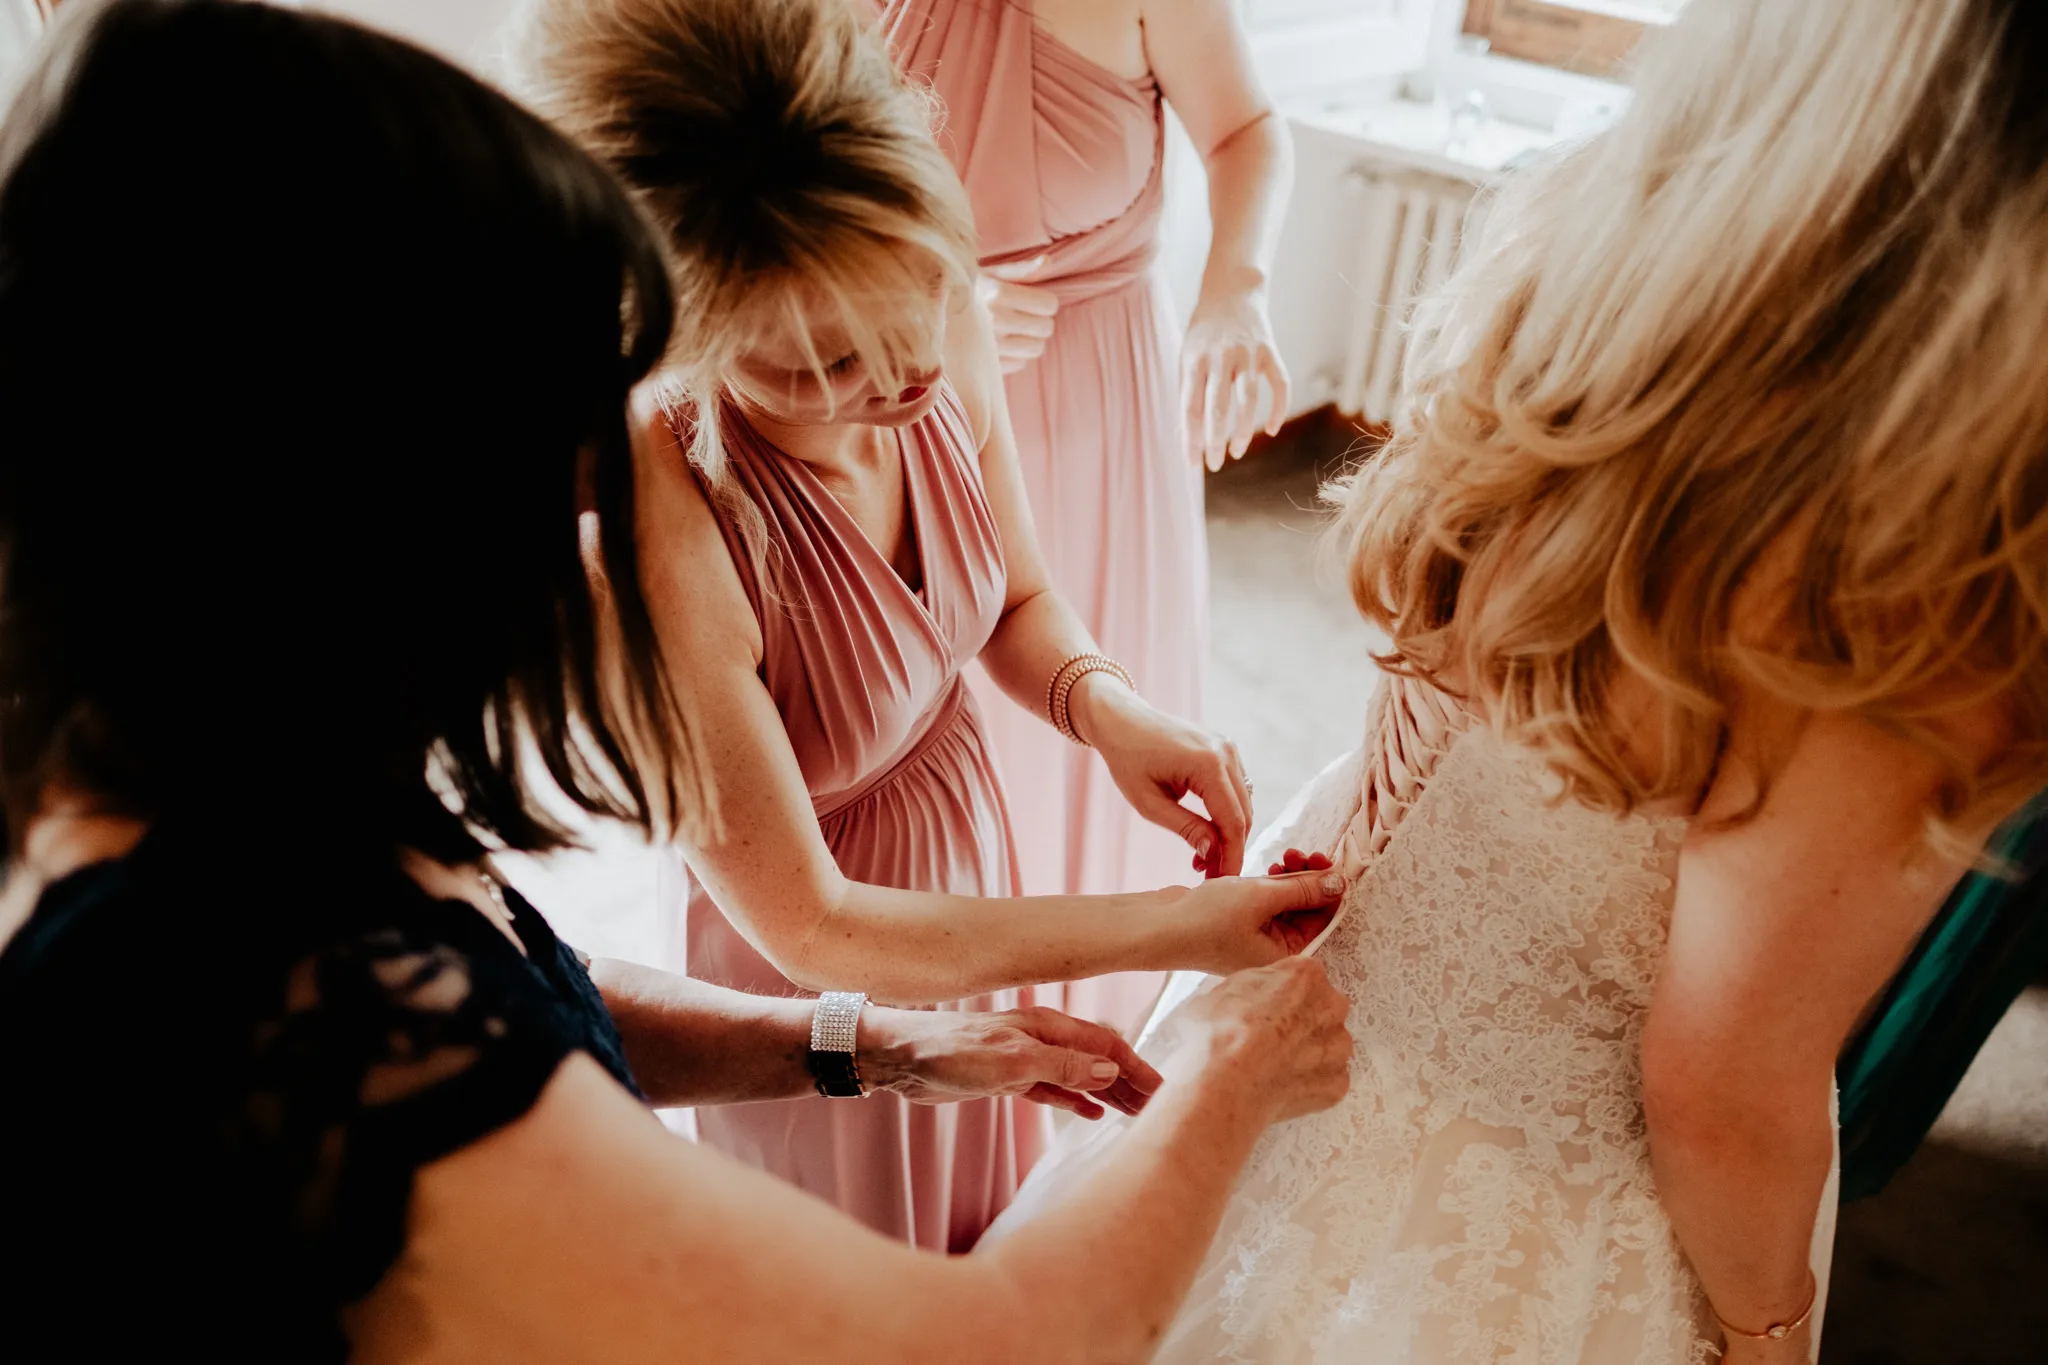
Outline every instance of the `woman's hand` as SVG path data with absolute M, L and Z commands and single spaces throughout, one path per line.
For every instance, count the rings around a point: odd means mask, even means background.
M 1168 1071 L 1178 1076 L 1196 1072 L 1215 1082 L 1247 1086 L 1275 1122 L 1324 1110 L 1342 1099 L 1348 1089 L 1353 1042 L 1346 1028 L 1349 1000 L 1330 985 L 1320 964 L 1313 959 L 1289 958 L 1266 967 L 1238 972 L 1189 1000 L 1175 1016 Z
M 1048 344 L 1059 307 L 1059 297 L 1051 291 L 1024 283 L 1044 265 L 1046 258 L 1042 255 L 1023 262 L 985 267 L 976 285 L 976 297 L 990 314 L 1001 372 L 1006 375 L 1019 371 L 1040 356 Z
M 1228 294 L 1216 299 L 1202 298 L 1191 319 L 1182 354 L 1182 386 L 1190 454 L 1212 471 L 1220 469 L 1227 458 L 1241 458 L 1257 429 L 1261 376 L 1270 390 L 1270 408 L 1263 428 L 1269 435 L 1278 431 L 1287 411 L 1290 380 L 1277 351 L 1262 292 L 1254 290 Z
M 1190 723 L 1158 711 L 1106 673 L 1090 673 L 1075 688 L 1068 701 L 1075 730 L 1100 753 L 1121 794 L 1143 818 L 1178 835 L 1194 850 L 1194 869 L 1209 877 L 1234 876 L 1241 872 L 1253 814 L 1252 791 L 1235 745 Z M 1200 798 L 1208 817 L 1179 803 L 1189 792 Z
M 1137 1114 L 1162 1080 L 1112 1029 L 1038 1006 L 995 1014 L 869 1007 L 860 1018 L 856 1065 L 868 1083 L 916 1103 L 935 1104 L 1000 1095 L 1016 1095 L 1069 1111 L 1085 1119 L 1100 1119 L 1104 1103 L 1126 1114 Z
M 1299 955 L 1331 921 L 1347 887 L 1341 874 L 1324 869 L 1258 878 L 1218 877 L 1195 887 L 1170 887 L 1156 893 L 1165 902 L 1171 923 L 1172 960 L 1180 966 L 1221 975 Z

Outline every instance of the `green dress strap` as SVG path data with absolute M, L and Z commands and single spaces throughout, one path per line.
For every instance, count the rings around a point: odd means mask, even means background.
M 1842 1199 L 1849 1200 L 1877 1193 L 1918 1148 L 1997 1022 L 2048 960 L 2048 792 L 2041 793 L 1996 832 L 1986 848 L 2011 874 L 1973 871 L 1960 881 L 1841 1058 L 1838 1064 L 1842 1153 Z

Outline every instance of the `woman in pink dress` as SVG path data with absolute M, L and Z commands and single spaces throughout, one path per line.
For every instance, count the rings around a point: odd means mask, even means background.
M 977 656 L 1012 699 L 1095 746 L 1126 789 L 1229 873 L 1241 861 L 1250 797 L 1221 742 L 1139 699 L 1047 581 L 1022 493 L 991 330 L 971 301 L 973 230 L 958 182 L 930 135 L 928 104 L 905 84 L 862 11 L 833 0 L 546 0 L 534 13 L 528 74 L 545 109 L 627 178 L 667 239 L 682 322 L 658 389 L 643 389 L 635 418 L 643 577 L 673 685 L 704 736 L 721 828 L 686 842 L 693 878 L 687 965 L 691 975 L 762 994 L 860 990 L 895 1003 L 1008 1009 L 1030 1004 L 1028 985 L 1109 971 L 1262 964 L 1304 940 L 1291 920 L 1331 895 L 1320 879 L 1236 880 L 1117 896 L 1016 898 L 1016 854 L 979 707 L 962 675 Z M 920 1108 L 883 1093 L 852 1103 L 823 1098 L 735 1106 L 698 1115 L 705 1141 L 825 1197 L 878 1229 L 933 1248 L 966 1249 L 1007 1202 L 1047 1136 L 1047 1115 L 1010 1097 Z M 1086 1097 L 1045 1087 L 1037 1097 L 1098 1114 Z M 1176 804 L 1192 790 L 1212 812 L 1207 819 Z M 1041 743 L 1066 744 L 1041 722 Z
M 1276 430 L 1286 408 L 1287 382 L 1266 318 L 1265 287 L 1289 179 L 1290 145 L 1282 122 L 1259 87 L 1230 0 L 888 0 L 883 20 L 898 62 L 944 104 L 940 141 L 969 192 L 999 341 L 1021 471 L 1052 580 L 1107 652 L 1126 664 L 1148 697 L 1172 714 L 1200 717 L 1206 644 L 1207 574 L 1199 467 L 1241 455 L 1256 430 L 1265 380 L 1267 430 Z M 1114 775 L 1082 750 L 1048 746 L 1026 715 L 992 707 L 990 733 L 1010 792 L 1027 893 L 1091 893 L 1188 879 L 1187 851 L 1120 800 Z M 1207 168 L 1214 236 L 1183 351 L 1159 266 L 1165 97 L 1186 127 Z M 1159 990 L 1157 977 L 1130 976 L 1066 986 L 1067 1009 L 1130 1029 Z

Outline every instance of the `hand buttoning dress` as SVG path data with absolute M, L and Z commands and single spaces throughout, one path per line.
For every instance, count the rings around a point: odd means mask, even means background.
M 730 407 L 722 420 L 732 471 L 766 521 L 773 548 L 763 561 L 773 583 L 763 585 L 736 528 L 720 514 L 722 529 L 760 625 L 764 651 L 761 674 L 784 723 L 828 846 L 848 879 L 904 889 L 992 898 L 1016 895 L 1016 864 L 1003 794 L 988 752 L 980 712 L 960 672 L 985 644 L 1000 614 L 1007 586 L 999 532 L 983 493 L 976 446 L 961 404 L 948 386 L 931 414 L 900 432 L 906 494 L 923 582 L 909 586 L 807 466 L 769 445 Z M 700 1140 L 740 1160 L 783 1177 L 886 1233 L 928 1249 L 965 1251 L 1008 1201 L 1051 1135 L 1047 1110 L 1014 1097 L 924 1107 L 881 1092 L 858 1100 L 815 1097 L 698 1109 Z M 687 913 L 689 975 L 759 995 L 802 994 L 752 947 L 693 879 Z M 1032 992 L 1012 990 L 945 1007 L 1001 1011 L 1032 1003 Z
M 1121 77 L 1075 52 L 1036 24 L 1029 5 L 1011 0 L 890 0 L 882 19 L 899 64 L 943 103 L 940 142 L 968 189 L 985 265 L 1047 259 L 1027 283 L 1056 292 L 1061 304 L 1046 351 L 1005 383 L 1024 481 L 1050 575 L 1106 653 L 1127 665 L 1147 699 L 1167 713 L 1199 720 L 1206 644 L 1207 566 L 1199 472 L 1184 450 L 1178 395 L 1178 329 L 1157 264 L 1162 206 L 1163 111 L 1156 81 Z M 1190 882 L 1188 846 L 1134 814 L 1095 755 L 1057 738 L 1043 721 L 1008 703 L 977 673 L 1015 821 L 1025 894 L 1092 894 Z M 1156 974 L 1122 974 L 1066 987 L 1065 1009 L 1128 1028 L 1136 1024 L 1161 985 Z
M 1375 700 L 1363 749 L 1325 771 L 1258 842 L 1261 861 L 1287 847 L 1327 851 L 1352 880 L 1339 921 L 1319 952 L 1332 982 L 1353 1001 L 1348 1023 L 1356 1043 L 1349 1095 L 1331 1110 L 1275 1126 L 1256 1147 L 1183 1309 L 1154 1357 L 1155 1365 L 1464 1365 L 1703 1365 L 1715 1356 L 1713 1319 L 1655 1190 L 1643 1111 L 1639 1044 L 1669 925 L 1685 819 L 1607 815 L 1565 800 L 1538 756 L 1501 738 L 1424 682 L 1388 676 Z M 1064 1134 L 991 1237 L 1068 1193 L 1116 1139 L 1119 1123 Z M 1140 1050 L 1155 1057 L 1172 1046 L 1173 1008 L 1200 986 L 1180 975 Z M 1831 1177 L 1811 1246 L 1823 1305 L 1837 1194 Z

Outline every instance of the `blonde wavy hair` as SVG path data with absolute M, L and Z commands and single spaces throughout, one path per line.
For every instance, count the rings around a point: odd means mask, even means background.
M 735 362 L 778 313 L 806 343 L 807 359 L 821 382 L 837 357 L 818 355 L 803 324 L 822 305 L 841 321 L 855 353 L 886 387 L 900 382 L 906 362 L 930 353 L 932 272 L 957 298 L 976 272 L 975 232 L 964 190 L 934 139 L 935 101 L 900 77 L 869 12 L 855 0 L 532 0 L 515 26 L 510 69 L 519 93 L 621 176 L 659 230 L 670 258 L 679 323 L 663 370 L 679 387 L 671 397 L 691 435 L 690 457 L 754 542 L 761 518 L 726 472 L 718 410 Z
M 1728 699 L 1747 686 L 1805 709 L 1856 712 L 1929 748 L 1952 775 L 1931 818 L 1936 837 L 1971 839 L 2048 778 L 2048 514 L 2048 108 L 2044 19 L 2011 0 L 1698 0 L 1641 58 L 1632 106 L 1607 133 L 1499 188 L 1463 265 L 1420 315 L 1407 360 L 1407 396 L 1389 442 L 1341 487 L 1337 533 L 1359 608 L 1392 638 L 1386 664 L 1458 690 L 1500 730 L 1538 749 L 1580 801 L 1611 810 L 1701 792 L 1719 763 Z M 1661 767 L 1640 772 L 1623 752 L 1617 686 L 1628 672 L 1648 681 L 1662 701 Z M 1989 765 L 1966 764 L 1936 732 L 1941 717 L 1992 701 L 2009 718 L 2011 741 Z M 1735 610 L 1742 588 L 1784 576 L 1762 629 Z

